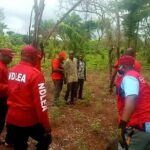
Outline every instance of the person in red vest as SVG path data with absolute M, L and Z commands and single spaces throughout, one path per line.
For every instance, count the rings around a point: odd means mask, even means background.
M 122 77 L 121 72 L 119 72 L 119 67 L 118 60 L 117 60 L 114 65 L 113 67 L 113 71 L 111 79 L 109 88 L 109 92 L 112 93 L 113 87 L 115 85 L 119 84 L 120 81 Z M 124 53 L 123 55 L 127 55 L 131 56 L 135 58 L 136 56 L 136 51 L 132 48 L 127 48 Z M 140 72 L 141 70 L 141 65 L 136 59 L 135 62 L 134 67 L 136 71 Z
M 52 72 L 51 77 L 53 81 L 54 85 L 54 92 L 53 105 L 57 105 L 59 100 L 59 98 L 63 85 L 64 76 L 64 72 L 63 61 L 64 61 L 66 57 L 66 53 L 63 51 L 58 54 L 58 58 L 53 59 L 52 62 Z
M 12 50 L 7 48 L 4 48 L 0 49 L 0 134 L 2 133 L 5 123 L 5 119 L 7 111 L 7 106 L 8 90 L 8 71 L 7 66 L 10 62 L 11 63 L 13 56 Z M 0 142 L 2 142 L 2 138 L 1 140 Z
M 118 63 L 123 75 L 122 79 L 119 85 L 117 85 L 117 91 L 118 103 L 117 101 L 118 110 L 119 114 L 118 115 L 119 125 L 118 136 L 120 144 L 125 150 L 150 150 L 150 87 L 143 77 L 139 72 L 135 71 L 134 64 L 135 64 L 135 60 L 133 57 L 129 56 L 123 56 L 119 59 Z M 120 149 L 118 150 L 121 150 L 121 146 Z
M 21 62 L 10 69 L 8 79 L 8 90 L 9 92 L 7 105 L 8 103 L 8 110 L 6 119 L 7 127 L 7 132 L 6 141 L 10 142 L 13 146 L 15 150 L 27 150 L 27 141 L 29 137 L 29 136 L 36 140 L 39 143 L 35 146 L 37 146 L 37 150 L 48 150 L 49 144 L 50 144 L 52 140 L 51 135 L 51 129 L 48 116 L 47 99 L 47 97 L 44 77 L 42 73 L 34 67 L 36 63 L 37 57 L 37 51 L 34 47 L 30 45 L 27 45 L 22 48 L 21 55 Z

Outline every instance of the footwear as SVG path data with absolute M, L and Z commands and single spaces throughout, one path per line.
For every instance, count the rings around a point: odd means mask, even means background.
M 71 101 L 70 104 L 71 105 L 75 105 L 75 102 Z
M 3 144 L 5 144 L 5 140 L 4 139 L 0 139 L 0 145 Z
M 66 101 L 66 105 L 70 105 L 70 102 Z
M 10 148 L 8 147 L 13 147 L 13 145 L 6 142 L 4 142 L 4 146 Z

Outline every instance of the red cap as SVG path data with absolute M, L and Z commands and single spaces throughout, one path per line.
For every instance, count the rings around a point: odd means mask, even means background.
M 59 57 L 61 57 L 65 59 L 66 58 L 66 54 L 63 50 L 62 52 L 59 52 Z
M 11 57 L 15 56 L 14 55 L 14 54 L 11 49 L 7 48 L 2 48 L 1 50 L 0 48 L 0 53 L 3 55 Z
M 27 45 L 23 47 L 22 50 L 23 54 L 30 56 L 37 55 L 38 53 L 36 48 L 35 48 L 31 45 Z
M 135 60 L 132 56 L 126 56 L 128 55 L 120 57 L 118 62 L 120 66 L 121 65 L 133 65 Z

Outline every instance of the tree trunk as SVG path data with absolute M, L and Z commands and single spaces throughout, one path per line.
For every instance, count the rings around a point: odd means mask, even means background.
M 115 0 L 116 4 L 116 9 L 115 13 L 117 22 L 116 21 L 117 27 L 117 42 L 116 49 L 117 51 L 116 50 L 117 59 L 119 59 L 120 55 L 120 49 L 121 37 L 120 24 L 120 20 L 119 11 L 118 4 L 118 0 Z
M 113 57 L 112 59 L 112 53 L 114 48 L 113 47 L 111 48 L 110 49 L 108 53 L 109 67 L 109 71 L 110 79 L 111 81 L 112 73 L 112 61 Z
M 41 21 L 42 16 L 44 9 L 45 3 L 44 5 L 45 0 L 40 0 L 39 5 L 37 0 L 34 0 L 34 14 L 35 12 L 34 21 L 34 29 L 33 34 L 32 45 L 36 48 L 38 48 L 39 44 L 39 28 Z M 30 18 L 31 21 L 33 19 L 31 18 Z M 30 16 L 32 17 L 32 15 Z
M 30 18 L 29 31 L 29 41 L 27 42 L 31 43 L 31 31 L 32 19 L 34 7 L 33 5 L 31 12 Z
M 138 38 L 139 26 L 139 21 L 137 24 L 136 36 L 135 39 L 135 44 L 134 47 L 136 51 L 137 48 Z

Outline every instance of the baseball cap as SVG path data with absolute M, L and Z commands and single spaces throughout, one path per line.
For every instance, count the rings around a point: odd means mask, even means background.
M 65 59 L 66 57 L 66 53 L 64 51 L 60 51 L 62 52 L 59 52 L 58 56 L 59 54 L 59 57 L 61 57 Z
M 15 56 L 14 55 L 14 54 L 12 50 L 13 49 L 6 48 L 2 48 L 1 50 L 0 48 L 0 53 L 3 55 L 11 57 Z
M 30 56 L 37 55 L 38 53 L 36 48 L 35 48 L 31 45 L 27 45 L 23 47 L 21 51 L 22 51 L 23 55 Z
M 132 56 L 128 56 L 126 55 L 121 57 L 120 56 L 118 63 L 120 65 L 133 65 L 135 61 L 135 60 Z

